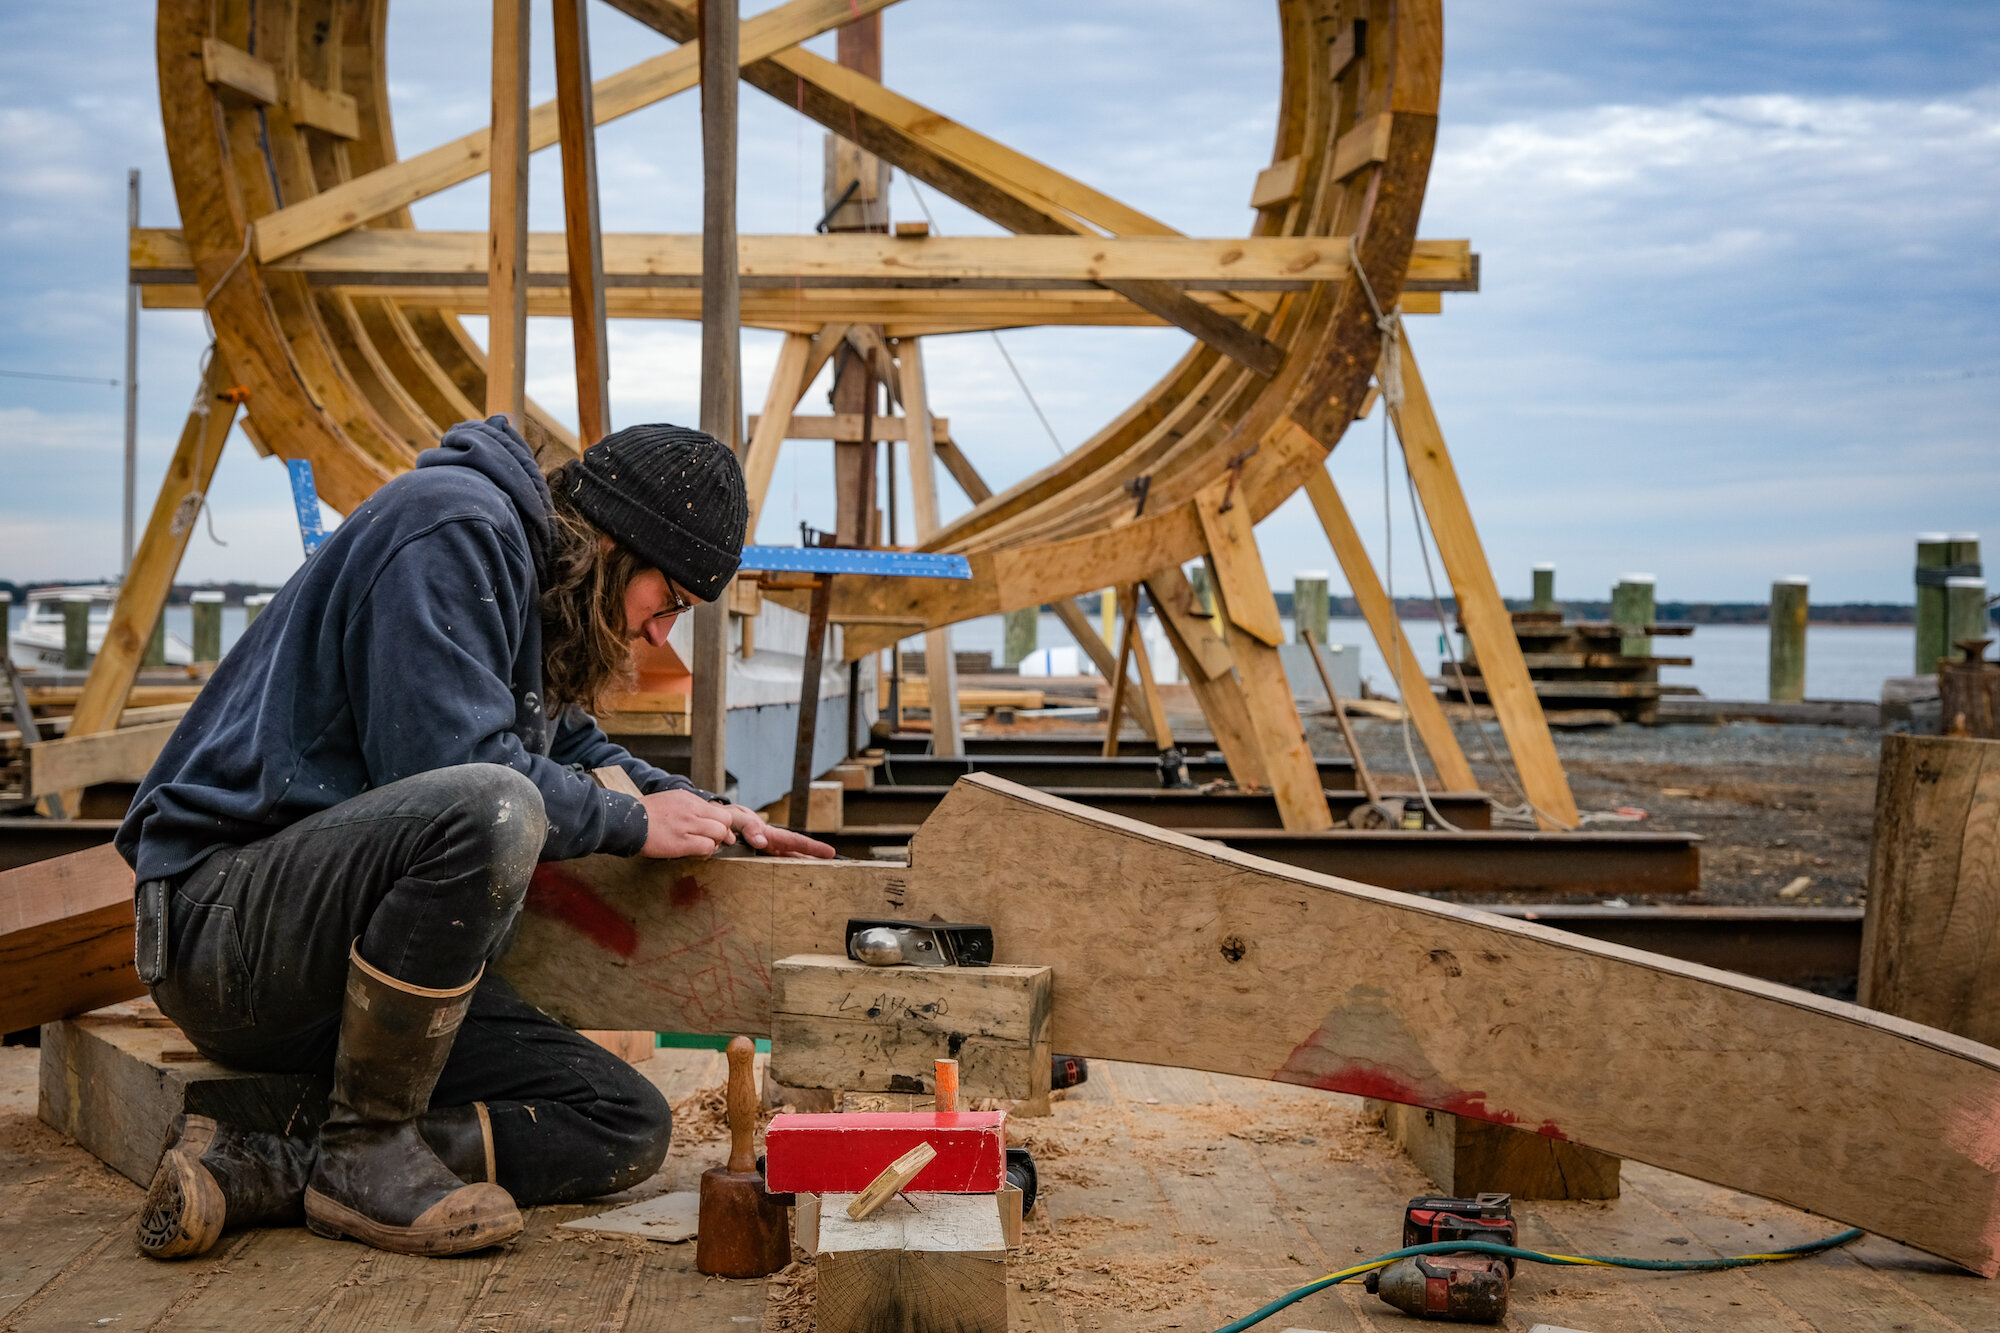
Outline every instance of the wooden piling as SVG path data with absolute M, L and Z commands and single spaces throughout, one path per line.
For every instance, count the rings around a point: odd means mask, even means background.
M 1027 607 L 1006 613 L 1004 621 L 1003 659 L 1006 666 L 1014 667 L 1037 651 L 1039 607 Z
M 1620 651 L 1624 656 L 1652 656 L 1652 639 L 1643 631 L 1653 621 L 1655 578 L 1652 574 L 1626 574 L 1613 590 L 1611 620 L 1624 631 Z
M 166 634 L 163 612 L 155 618 L 152 630 L 141 660 L 141 667 L 157 669 L 166 667 Z
M 62 598 L 62 609 L 64 624 L 64 670 L 76 671 L 85 669 L 89 664 L 88 629 L 90 602 L 89 594 L 65 594 Z
M 10 650 L 9 638 L 12 597 L 10 592 L 0 591 L 0 658 L 6 658 Z
M 492 9 L 492 53 L 490 137 L 487 376 L 485 410 L 488 416 L 506 413 L 519 429 L 525 420 L 525 389 L 529 152 L 529 6 L 526 0 L 495 0 Z
M 221 656 L 221 626 L 223 595 L 220 591 L 197 591 L 191 597 L 193 660 L 198 663 L 218 663 Z
M 1531 610 L 1544 613 L 1560 611 L 1554 595 L 1555 573 L 1555 564 L 1545 562 L 1534 565 L 1532 570 L 1533 588 Z
M 1777 579 L 1772 586 L 1769 619 L 1769 651 L 1768 698 L 1774 702 L 1802 702 L 1805 696 L 1806 644 L 1810 579 L 1802 574 Z
M 1326 644 L 1329 615 L 1329 580 L 1326 571 L 1302 571 L 1295 576 L 1293 607 L 1294 631 L 1297 641 L 1306 643 L 1309 632 L 1313 641 Z
M 1946 579 L 1946 647 L 1942 656 L 1944 660 L 1953 662 L 1964 661 L 1967 655 L 1958 645 L 1969 640 L 1990 638 L 1989 619 L 1986 607 L 1986 584 L 1982 576 L 1953 576 Z
M 246 630 L 251 626 L 273 598 L 273 594 L 261 593 L 247 595 L 244 600 Z
M 1951 577 L 1981 577 L 1978 533 L 1942 533 L 1932 532 L 1917 534 L 1915 580 L 1916 623 L 1914 673 L 1925 676 L 1936 671 L 1940 660 L 1952 656 L 1956 637 L 1951 627 L 1946 583 Z

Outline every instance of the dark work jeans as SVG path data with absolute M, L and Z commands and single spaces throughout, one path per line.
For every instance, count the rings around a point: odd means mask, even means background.
M 332 1071 L 352 943 L 370 964 L 403 982 L 434 989 L 461 987 L 505 947 L 547 830 L 540 794 L 526 777 L 505 766 L 476 764 L 433 770 L 355 797 L 250 845 L 214 853 L 186 877 L 168 898 L 166 970 L 154 998 L 204 1055 L 237 1068 L 287 1072 Z M 595 1197 L 634 1185 L 656 1171 L 668 1148 L 671 1113 L 662 1095 L 631 1066 L 542 1013 L 490 972 L 481 980 L 431 1100 L 436 1109 L 486 1102 L 493 1129 L 499 1181 L 523 1206 Z

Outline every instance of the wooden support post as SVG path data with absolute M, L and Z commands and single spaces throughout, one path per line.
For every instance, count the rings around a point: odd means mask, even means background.
M 738 0 L 703 0 L 700 13 L 701 106 L 704 174 L 703 307 L 700 427 L 735 450 L 739 442 L 737 391 L 740 344 L 740 291 L 736 229 Z M 726 598 L 696 608 L 690 746 L 690 776 L 696 786 L 719 794 L 727 784 L 725 748 L 728 658 Z
M 1652 655 L 1652 638 L 1645 631 L 1653 620 L 1655 601 L 1655 577 L 1650 574 L 1627 574 L 1613 588 L 1611 616 L 1613 624 L 1624 631 L 1621 638 L 1620 653 L 1626 656 L 1646 657 Z
M 1329 580 L 1325 571 L 1303 571 L 1295 576 L 1293 603 L 1294 639 L 1302 644 L 1309 640 L 1323 644 L 1328 643 L 1329 599 Z
M 1809 579 L 1804 575 L 1781 578 L 1772 585 L 1769 619 L 1769 647 L 1768 698 L 1775 702 L 1800 702 L 1805 698 Z
M 91 599 L 88 593 L 64 593 L 61 599 L 61 609 L 64 627 L 63 665 L 65 671 L 81 671 L 87 668 L 90 658 L 88 642 Z
M 830 400 L 834 414 L 862 420 L 862 438 L 834 441 L 834 483 L 836 508 L 835 539 L 842 546 L 866 546 L 879 526 L 877 514 L 877 450 L 872 426 L 878 396 L 874 374 L 867 359 L 850 348 L 838 354 Z
M 604 270 L 599 209 L 586 0 L 553 0 L 557 103 L 563 175 L 568 284 L 578 403 L 579 443 L 586 449 L 609 432 L 608 355 Z
M 1330 477 L 1323 468 L 1308 473 L 1305 489 L 1382 654 L 1388 662 L 1401 699 L 1426 748 L 1439 781 L 1446 790 L 1465 791 L 1478 789 L 1470 766 L 1404 634 L 1400 622 L 1374 570 L 1358 532 Z
M 1103 589 L 1099 598 L 1099 610 L 1102 638 L 1107 647 L 1114 646 L 1118 640 L 1118 590 L 1114 587 Z
M 1128 624 L 1133 625 L 1131 674 L 1138 687 L 1138 706 L 1132 709 L 1135 718 L 1160 750 L 1166 750 L 1174 745 L 1173 737 L 1139 620 L 1140 604 L 1137 593 L 1138 585 L 1132 585 L 1128 590 Z
M 1255 539 L 1246 505 L 1227 501 L 1231 488 L 1226 480 L 1198 492 L 1195 503 L 1214 567 L 1221 608 L 1231 626 L 1228 645 L 1284 828 L 1298 832 L 1331 828 L 1333 819 L 1276 649 L 1283 638 L 1282 626 Z
M 1395 413 L 1398 434 L 1484 680 L 1525 791 L 1543 826 L 1575 827 L 1579 815 L 1513 630 L 1511 618 L 1499 595 L 1412 350 L 1405 339 L 1401 346 L 1402 406 Z
M 519 429 L 525 420 L 525 362 L 529 157 L 529 0 L 493 0 L 493 37 L 491 146 L 492 160 L 489 182 L 488 343 L 485 411 L 489 416 L 506 413 Z
M 1006 666 L 1014 667 L 1037 651 L 1039 607 L 1025 607 L 1005 613 L 1003 637 L 1003 661 Z
M 1943 656 L 1945 661 L 1958 662 L 1965 660 L 1967 654 L 1958 645 L 1969 640 L 1991 639 L 1990 621 L 1986 605 L 1986 585 L 1982 576 L 1965 575 L 1949 577 L 1946 581 L 1947 648 Z
M 192 651 L 193 661 L 198 664 L 217 664 L 222 654 L 222 610 L 224 593 L 213 590 L 203 590 L 192 593 L 190 599 Z
M 743 457 L 750 516 L 748 530 L 753 541 L 773 474 L 795 407 L 806 389 L 807 364 L 814 350 L 814 338 L 808 334 L 790 333 L 785 336 L 773 371 L 764 405 Z
M 1234 676 L 1229 649 L 1212 630 L 1212 622 L 1201 614 L 1193 587 L 1178 566 L 1170 566 L 1147 576 L 1146 587 L 1185 677 L 1226 760 L 1233 780 L 1247 790 L 1268 789 L 1270 785 L 1261 745 L 1246 708 L 1243 693 Z
M 1945 581 L 1949 578 L 1980 575 L 1978 534 L 1969 533 L 1922 533 L 1917 536 L 1915 587 L 1916 620 L 1914 672 L 1920 676 L 1937 672 L 1939 660 L 1951 655 L 1952 648 Z
M 1942 1029 L 1990 1046 L 2000 1042 L 2000 937 L 1990 924 L 2000 916 L 2000 864 L 1994 853 L 2000 832 L 2000 740 L 1888 734 L 1883 737 L 1860 968 L 1859 1002 L 1865 1006 Z
M 115 728 L 142 660 L 153 656 L 148 643 L 158 644 L 158 665 L 164 665 L 164 610 L 170 587 L 199 512 L 198 507 L 182 512 L 191 495 L 205 495 L 242 400 L 231 393 L 227 368 L 218 351 L 212 354 L 193 409 L 189 413 L 146 527 L 71 718 L 70 738 Z M 74 812 L 78 807 L 78 793 L 65 793 L 63 807 Z
M 274 594 L 259 593 L 246 595 L 244 599 L 245 617 L 245 630 L 252 626 L 273 598 Z
M 809 814 L 820 690 L 832 587 L 832 575 L 815 574 L 810 610 L 801 686 L 788 819 L 789 827 L 804 832 L 809 826 Z
M 1102 752 L 1105 757 L 1116 757 L 1119 753 L 1119 735 L 1128 692 L 1128 664 L 1131 657 L 1137 621 L 1128 614 L 1118 638 L 1109 704 L 1106 714 L 1106 731 Z M 1107 622 L 1107 631 L 1113 627 Z
M 1557 612 L 1561 609 L 1555 598 L 1555 566 L 1551 563 L 1537 563 L 1532 570 L 1533 589 L 1531 610 L 1540 613 Z
M 919 545 L 930 539 L 940 525 L 935 467 L 935 453 L 920 340 L 906 337 L 897 348 L 898 386 L 905 413 L 915 533 Z M 948 627 L 928 631 L 925 637 L 933 752 L 944 757 L 963 754 L 955 656 Z

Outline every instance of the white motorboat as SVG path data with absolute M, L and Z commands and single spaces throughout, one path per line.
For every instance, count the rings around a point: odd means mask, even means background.
M 8 639 L 9 656 L 15 667 L 26 670 L 61 670 L 64 666 L 65 632 L 64 601 L 89 599 L 87 651 L 93 660 L 103 641 L 118 591 L 116 585 L 91 585 L 87 586 L 42 588 L 28 592 L 26 620 L 12 629 Z M 166 633 L 165 655 L 167 666 L 187 666 L 193 662 L 192 645 L 175 633 Z

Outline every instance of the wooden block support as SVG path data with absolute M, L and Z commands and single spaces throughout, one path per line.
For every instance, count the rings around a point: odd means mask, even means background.
M 927 1093 L 934 1090 L 934 1062 L 942 1057 L 959 1061 L 961 1096 L 1028 1100 L 1049 1092 L 1052 1049 L 1053 969 L 1004 965 L 979 968 L 873 967 L 837 955 L 794 955 L 772 965 L 772 1075 L 785 1086 L 873 1092 Z
M 2000 939 L 1992 925 L 2000 906 L 2000 740 L 1892 735 L 1883 736 L 1860 972 L 1859 999 L 1863 1005 L 1992 1045 L 2000 1042 Z
M 844 783 L 838 780 L 822 779 L 810 783 L 805 832 L 831 832 L 841 829 L 844 817 Z M 772 824 L 789 826 L 790 798 L 788 794 L 760 810 L 762 817 Z
M 846 1217 L 847 1195 L 831 1194 L 818 1200 L 815 1244 L 817 1277 L 816 1326 L 820 1333 L 875 1333 L 879 1330 L 951 1330 L 955 1333 L 1006 1333 L 1008 1326 L 1007 1239 L 993 1195 L 926 1195 L 920 1208 L 898 1198 L 858 1222 Z
M 42 1030 L 39 1115 L 44 1122 L 73 1139 L 116 1170 L 142 1186 L 150 1181 L 172 1118 L 183 1111 L 208 1115 L 243 1128 L 296 1133 L 311 1132 L 326 1116 L 327 1079 L 293 1074 L 256 1074 L 233 1070 L 198 1058 L 165 1059 L 162 1054 L 188 1052 L 186 1037 L 164 1020 L 125 1014 L 95 1014 L 45 1025 Z
M 202 48 L 204 78 L 209 83 L 226 88 L 260 104 L 270 105 L 279 101 L 279 82 L 276 70 L 270 63 L 239 48 L 212 38 L 204 38 Z
M 15 1031 L 145 994 L 133 965 L 133 874 L 109 844 L 0 873 L 0 1032 Z
M 1620 1159 L 1593 1149 L 1520 1129 L 1467 1118 L 1447 1112 L 1370 1099 L 1365 1104 L 1369 1113 L 1380 1120 L 1388 1134 L 1444 1194 L 1465 1198 L 1484 1192 L 1503 1192 L 1530 1199 L 1607 1199 L 1619 1196 Z

